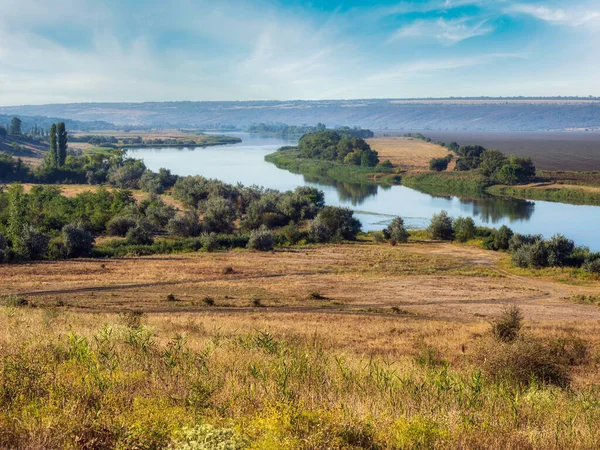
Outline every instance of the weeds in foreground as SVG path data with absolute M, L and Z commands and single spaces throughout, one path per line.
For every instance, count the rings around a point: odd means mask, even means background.
M 437 348 L 423 346 L 415 358 L 388 359 L 329 350 L 317 340 L 266 331 L 224 331 L 217 327 L 191 338 L 186 334 L 174 332 L 168 340 L 147 326 L 141 313 L 125 313 L 110 323 L 99 322 L 95 331 L 81 326 L 81 316 L 70 314 L 57 326 L 45 328 L 41 310 L 9 312 L 15 308 L 0 308 L 0 327 L 17 331 L 0 334 L 0 437 L 7 448 L 147 448 L 302 449 L 545 448 L 594 448 L 600 438 L 600 405 L 597 387 L 564 389 L 569 379 L 569 365 L 587 363 L 587 343 L 576 338 L 537 340 L 520 335 L 510 342 L 497 341 L 491 336 L 481 338 L 480 344 L 486 351 L 487 363 L 475 358 L 458 365 L 443 360 Z

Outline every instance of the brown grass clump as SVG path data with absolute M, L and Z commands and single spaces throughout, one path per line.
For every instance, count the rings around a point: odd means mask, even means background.
M 500 317 L 492 325 L 492 332 L 495 339 L 501 342 L 512 342 L 517 336 L 521 330 L 522 314 L 520 308 L 513 306 L 504 311 Z

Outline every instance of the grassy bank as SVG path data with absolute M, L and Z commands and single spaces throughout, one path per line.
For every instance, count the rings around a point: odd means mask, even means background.
M 298 158 L 299 152 L 294 149 L 284 149 L 265 156 L 265 160 L 274 164 L 281 169 L 287 170 L 293 173 L 316 177 L 321 177 L 325 176 L 337 181 L 356 182 L 366 182 L 386 184 L 399 184 L 401 177 L 393 172 L 395 171 L 390 168 L 378 168 L 347 165 L 328 161 L 302 158 Z
M 435 172 L 419 170 L 410 170 L 399 173 L 395 169 L 354 166 L 319 160 L 299 158 L 296 149 L 285 149 L 266 156 L 265 160 L 274 164 L 281 169 L 315 178 L 324 177 L 337 181 L 361 183 L 390 184 L 401 184 L 419 191 L 435 195 L 468 195 L 473 196 L 490 195 L 522 199 L 539 200 L 585 205 L 600 205 L 600 193 L 597 189 L 597 175 L 593 173 L 561 172 L 541 172 L 542 182 L 533 184 L 510 186 L 494 185 L 478 171 L 451 171 Z
M 523 199 L 547 201 L 571 204 L 580 205 L 589 205 L 600 206 L 600 192 L 593 190 L 589 190 L 584 187 L 556 185 L 539 185 L 535 186 L 527 185 L 510 186 L 496 185 L 487 188 L 487 192 L 492 195 L 517 198 Z

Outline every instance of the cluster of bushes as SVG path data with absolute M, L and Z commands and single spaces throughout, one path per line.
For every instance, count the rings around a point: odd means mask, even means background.
M 436 143 L 457 154 L 455 169 L 457 171 L 467 171 L 479 169 L 480 173 L 491 182 L 501 184 L 512 185 L 525 182 L 536 176 L 536 169 L 531 159 L 513 156 L 508 157 L 498 150 L 487 149 L 483 146 L 477 145 L 459 146 L 455 141 L 447 145 L 441 141 Z M 443 171 L 447 169 L 449 163 L 452 159 L 452 154 L 444 158 L 433 158 L 429 163 L 430 170 L 437 171 Z M 409 133 L 404 136 L 421 139 L 427 142 L 431 142 L 431 139 L 424 136 L 419 133 Z
M 307 134 L 326 130 L 327 129 L 325 124 L 319 123 L 315 126 L 303 125 L 289 125 L 281 123 L 269 124 L 262 123 L 258 124 L 254 124 L 247 127 L 246 131 L 250 133 L 255 133 L 275 136 L 292 139 L 295 138 L 299 138 Z M 364 138 L 362 139 L 372 138 L 375 134 L 370 130 L 357 127 L 340 127 L 333 130 L 349 136 Z
M 359 165 L 365 167 L 375 167 L 379 162 L 379 158 L 377 152 L 371 149 L 369 145 L 363 138 L 350 135 L 343 132 L 330 130 L 324 130 L 311 133 L 304 135 L 300 140 L 298 146 L 300 156 L 304 158 L 326 160 L 351 165 Z
M 323 192 L 309 187 L 300 187 L 292 192 L 281 192 L 255 187 L 234 186 L 200 177 L 179 178 L 174 184 L 173 196 L 184 204 L 186 209 L 178 212 L 173 206 L 165 204 L 159 196 L 150 193 L 145 200 L 136 201 L 128 189 L 119 189 L 112 191 L 102 188 L 94 192 L 85 192 L 70 198 L 63 195 L 57 186 L 35 186 L 27 194 L 21 185 L 15 184 L 0 192 L 0 262 L 81 257 L 102 253 L 94 248 L 95 236 L 104 235 L 125 238 L 103 246 L 110 247 L 108 254 L 122 254 L 124 247 L 136 254 L 166 252 L 241 246 L 263 251 L 272 249 L 275 245 L 294 244 L 304 240 L 317 243 L 355 239 L 361 225 L 349 209 L 324 206 Z M 174 180 L 167 171 L 160 171 L 149 179 L 160 187 L 171 184 Z M 168 236 L 169 243 L 155 243 L 155 236 Z M 227 241 L 218 236 L 230 236 Z

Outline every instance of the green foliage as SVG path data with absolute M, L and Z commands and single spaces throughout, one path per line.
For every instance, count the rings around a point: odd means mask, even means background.
M 523 268 L 537 268 L 546 267 L 548 264 L 548 253 L 546 243 L 542 240 L 537 240 L 534 242 L 521 245 L 512 255 L 512 261 L 515 266 Z
M 390 240 L 394 245 L 397 243 L 406 243 L 408 240 L 409 234 L 405 227 L 403 219 L 400 217 L 395 217 L 391 222 L 389 226 L 384 230 L 384 234 L 386 238 Z
M 242 450 L 248 448 L 249 442 L 238 434 L 235 430 L 227 428 L 217 428 L 207 424 L 202 425 L 198 425 L 193 428 L 184 428 L 178 435 L 174 442 L 169 448 L 171 450 Z
M 315 242 L 327 242 L 332 240 L 336 241 L 343 240 L 355 240 L 358 233 L 361 227 L 360 221 L 353 217 L 353 211 L 347 208 L 343 208 L 326 206 L 319 213 L 316 218 L 312 222 L 309 229 L 309 238 Z
M 202 229 L 199 220 L 199 218 L 196 212 L 191 210 L 187 210 L 181 215 L 177 215 L 169 220 L 166 228 L 168 233 L 175 236 L 189 237 L 198 236 Z
M 442 211 L 438 214 L 434 214 L 430 224 L 427 229 L 428 236 L 432 239 L 441 240 L 452 240 L 454 234 L 453 225 L 453 221 L 446 211 Z
M 483 243 L 484 247 L 488 249 L 497 251 L 502 250 L 508 250 L 510 247 L 510 243 L 514 233 L 510 228 L 503 224 L 499 229 L 493 230 Z
M 57 167 L 63 167 L 65 163 L 67 155 L 67 148 L 68 136 L 64 122 L 59 122 L 56 127 L 57 139 L 57 146 L 56 163 Z
M 392 163 L 388 160 L 384 160 L 384 161 L 379 162 L 376 167 L 379 168 L 388 169 L 392 169 L 393 167 Z
M 378 156 L 362 138 L 347 135 L 331 130 L 324 130 L 311 133 L 304 135 L 300 140 L 298 146 L 301 157 L 311 159 L 318 159 L 353 165 L 360 165 L 364 167 L 374 167 L 378 164 L 379 160 Z
M 439 172 L 447 170 L 449 162 L 451 161 L 452 157 L 452 155 L 448 155 L 447 157 L 441 158 L 434 158 L 429 161 L 429 169 L 433 171 Z
M 178 181 L 178 176 L 171 174 L 170 170 L 161 168 L 157 174 L 149 170 L 145 171 L 140 178 L 139 182 L 139 186 L 143 191 L 154 194 L 161 194 L 166 190 L 172 187 Z
M 471 239 L 475 236 L 475 223 L 471 217 L 463 218 L 464 217 L 459 217 L 453 221 L 454 239 L 460 242 L 466 242 Z
M 266 251 L 272 250 L 274 245 L 274 241 L 272 232 L 264 225 L 261 225 L 257 230 L 253 230 L 250 234 L 250 237 L 248 243 L 248 248 L 253 250 Z
M 129 244 L 134 245 L 152 245 L 154 241 L 153 238 L 152 229 L 151 225 L 144 221 L 139 220 L 136 225 L 128 230 L 126 234 L 126 239 Z
M 10 122 L 8 133 L 12 135 L 21 135 L 22 133 L 21 126 L 22 128 L 22 123 L 21 119 L 17 117 L 13 117 Z
M 225 198 L 212 196 L 200 205 L 200 209 L 204 215 L 204 228 L 209 232 L 231 233 L 234 228 L 233 222 L 236 217 L 235 209 L 231 201 Z
M 575 246 L 573 241 L 560 234 L 553 235 L 550 240 L 546 242 L 546 248 L 548 256 L 548 266 L 564 266 L 569 263 L 574 250 Z
M 137 219 L 129 214 L 125 216 L 113 216 L 107 224 L 107 233 L 112 236 L 119 236 L 123 237 L 127 234 L 130 229 L 134 228 L 137 224 Z
M 96 238 L 88 231 L 79 224 L 68 224 L 63 227 L 62 231 L 63 243 L 67 258 L 86 257 L 90 255 Z
M 108 172 L 108 179 L 109 183 L 117 187 L 127 189 L 138 189 L 140 179 L 146 170 L 144 163 L 140 160 L 133 159 L 129 158 L 122 161 L 111 166 Z
M 495 176 L 498 171 L 506 164 L 508 160 L 504 154 L 497 150 L 490 150 L 486 149 L 483 153 L 481 159 L 480 167 L 482 172 L 484 176 L 489 177 Z

